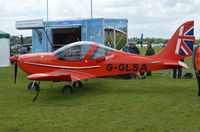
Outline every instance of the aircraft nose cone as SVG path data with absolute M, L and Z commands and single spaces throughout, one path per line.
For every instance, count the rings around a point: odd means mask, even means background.
M 18 61 L 18 57 L 17 56 L 13 56 L 9 58 L 11 62 L 17 62 Z

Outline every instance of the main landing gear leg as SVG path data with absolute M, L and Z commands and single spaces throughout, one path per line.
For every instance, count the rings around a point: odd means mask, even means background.
M 80 87 L 83 87 L 83 83 L 81 81 L 75 81 L 75 82 L 73 82 L 73 84 L 71 85 L 71 83 L 70 84 L 68 84 L 63 87 L 62 91 L 63 93 L 70 94 L 73 93 L 73 88 L 80 88 Z M 72 86 L 74 86 L 72 87 Z
M 35 81 L 34 81 L 30 83 L 29 82 L 28 89 L 29 90 L 35 91 L 40 88 L 39 84 L 40 86 L 40 82 L 38 83 Z
M 79 88 L 83 87 L 83 83 L 80 81 L 77 81 L 73 82 L 73 87 L 75 88 Z

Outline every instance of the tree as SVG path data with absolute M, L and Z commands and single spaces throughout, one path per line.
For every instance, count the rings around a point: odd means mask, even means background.
M 10 41 L 11 45 L 20 44 L 21 44 L 21 40 L 20 36 L 11 36 Z M 29 37 L 23 37 L 23 43 L 26 44 L 31 44 L 32 42 L 32 37 L 28 36 Z

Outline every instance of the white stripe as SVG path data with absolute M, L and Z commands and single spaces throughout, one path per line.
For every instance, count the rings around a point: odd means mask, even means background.
M 195 27 L 192 27 L 184 33 L 184 36 L 194 36 L 192 35 L 185 35 Z
M 159 61 L 155 61 L 150 63 L 155 64 L 160 63 L 160 61 Z
M 190 48 L 188 46 L 184 40 L 189 41 L 195 41 L 193 40 L 187 39 L 183 39 L 184 44 L 185 42 L 185 46 L 187 46 L 187 47 L 190 51 L 191 52 L 192 52 Z M 193 44 L 194 44 L 194 43 L 193 42 Z
M 179 51 L 181 43 L 181 39 L 178 39 L 176 47 L 175 54 L 179 54 Z
M 185 53 L 187 56 L 188 54 L 188 53 L 184 48 L 182 45 L 181 48 Z
M 181 28 L 180 26 L 179 35 L 180 36 L 184 35 L 183 34 L 184 26 L 182 26 Z
M 70 67 L 62 66 L 48 65 L 36 63 L 26 62 L 23 63 L 34 65 L 48 67 L 55 68 L 68 69 L 88 69 L 99 68 L 100 66 L 99 65 L 95 66 L 79 67 Z

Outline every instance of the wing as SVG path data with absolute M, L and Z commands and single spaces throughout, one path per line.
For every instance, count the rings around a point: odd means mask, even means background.
M 57 82 L 62 81 L 68 81 L 72 82 L 80 80 L 82 80 L 95 77 L 94 75 L 78 71 L 62 70 L 58 70 L 56 71 L 45 73 L 40 73 L 29 75 L 27 78 L 31 80 L 49 81 L 53 81 Z

